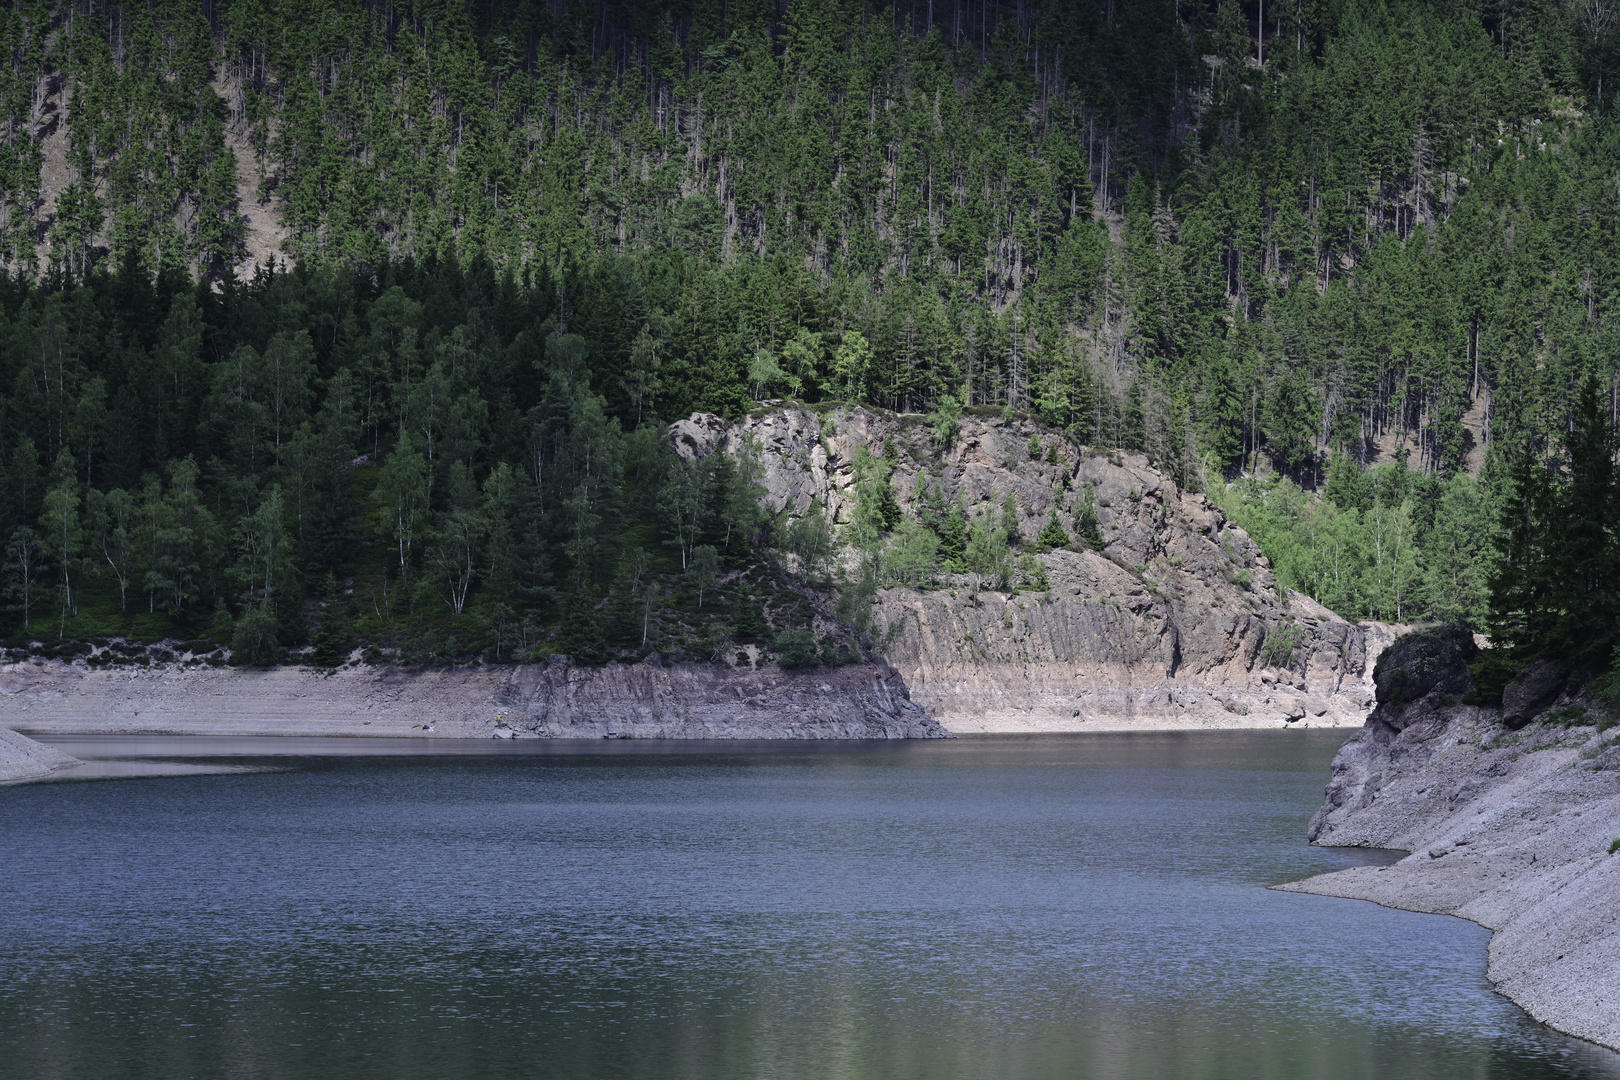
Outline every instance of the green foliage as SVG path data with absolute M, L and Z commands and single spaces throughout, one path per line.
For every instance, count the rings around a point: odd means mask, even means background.
M 1522 673 L 1525 667 L 1524 661 L 1513 656 L 1504 648 L 1493 648 L 1481 652 L 1475 662 L 1469 665 L 1475 689 L 1470 693 L 1468 703 L 1486 706 L 1501 706 L 1504 688 Z
M 1101 551 L 1105 545 L 1105 541 L 1101 534 L 1100 523 L 1097 515 L 1093 485 L 1087 484 L 1076 494 L 1073 514 L 1076 537 L 1081 543 L 1092 550 Z
M 1014 566 L 1008 540 L 1008 533 L 1004 525 L 989 513 L 982 511 L 972 518 L 968 525 L 965 559 L 967 569 L 981 581 L 990 583 L 997 591 L 1005 591 L 1010 588 Z
M 794 557 L 798 575 L 801 580 L 814 580 L 820 576 L 833 549 L 833 535 L 828 516 L 818 499 L 813 497 L 806 512 L 794 519 L 784 531 L 784 549 Z
M 1294 623 L 1277 623 L 1271 627 L 1260 649 L 1259 657 L 1264 666 L 1285 667 L 1291 666 L 1294 654 L 1304 640 L 1303 628 Z
M 1363 473 L 1352 463 L 1339 458 L 1331 467 L 1337 478 L 1329 490 L 1353 505 L 1341 507 L 1331 497 L 1313 498 L 1289 479 L 1245 480 L 1210 490 L 1217 504 L 1258 542 L 1271 561 L 1280 586 L 1307 594 L 1347 618 L 1372 618 L 1395 622 L 1432 618 L 1472 628 L 1483 626 L 1487 611 L 1486 549 L 1493 526 L 1491 504 L 1474 479 L 1462 474 L 1446 482 L 1417 476 L 1397 462 Z
M 237 621 L 231 644 L 232 659 L 235 663 L 254 665 L 266 665 L 274 663 L 281 659 L 285 651 L 278 638 L 277 621 L 273 608 L 267 603 L 254 603 Z
M 698 592 L 698 610 L 702 609 L 704 591 L 713 585 L 719 569 L 719 559 L 717 549 L 708 545 L 700 545 L 693 550 L 688 572 Z
M 1591 714 L 1583 705 L 1569 705 L 1557 709 L 1551 710 L 1544 715 L 1544 721 L 1548 726 L 1565 727 L 1593 726 L 1595 722 Z
M 348 601 L 334 575 L 328 572 L 321 588 L 321 610 L 316 631 L 312 638 L 313 649 L 312 658 L 317 665 L 330 668 L 337 667 L 346 661 L 355 643 Z
M 1616 439 L 1594 375 L 1583 382 L 1559 459 L 1548 462 L 1526 446 L 1520 447 L 1506 481 L 1490 583 L 1493 638 L 1516 656 L 1550 655 L 1581 667 L 1596 669 L 1609 665 L 1616 639 L 1616 618 L 1620 605 L 1620 578 L 1614 563 L 1620 551 L 1614 516 L 1620 497 L 1614 463 Z
M 1613 36 L 1592 32 L 1587 5 L 1542 5 L 1531 12 L 1356 0 L 1279 13 L 1275 36 L 1254 41 L 1241 4 L 1190 11 L 1030 0 L 952 19 L 853 4 L 494 5 L 350 10 L 334 3 L 102 4 L 67 13 L 23 0 L 0 13 L 9 62 L 0 79 L 0 518 L 8 624 L 31 633 L 49 615 L 59 637 L 91 624 L 197 633 L 218 611 L 273 607 L 284 643 L 310 632 L 301 610 L 329 573 L 354 584 L 354 633 L 371 646 L 440 657 L 450 647 L 532 652 L 571 597 L 604 598 L 630 531 L 677 574 L 704 545 L 738 569 L 769 542 L 797 552 L 805 576 L 823 573 L 832 544 L 819 510 L 768 535 L 746 450 L 720 455 L 662 444 L 663 423 L 704 409 L 732 419 L 771 394 L 840 398 L 926 415 L 936 444 L 949 450 L 963 409 L 1034 413 L 1084 445 L 1135 448 L 1189 489 L 1208 460 L 1238 492 L 1222 498 L 1271 555 L 1280 579 L 1353 616 L 1484 620 L 1483 542 L 1505 506 L 1498 633 L 1603 657 L 1613 637 L 1612 561 L 1593 525 L 1601 477 L 1579 388 L 1589 367 L 1612 386 L 1620 258 Z M 881 484 L 855 531 L 869 568 L 917 580 L 918 540 Z M 947 566 L 995 565 L 993 535 L 1016 548 L 1016 522 L 976 525 L 945 499 L 919 518 Z M 1231 474 L 1269 461 L 1297 486 L 1252 484 Z M 1093 509 L 1076 508 L 1076 540 L 1102 547 Z M 1475 489 L 1460 484 L 1488 432 L 1491 461 Z M 1394 445 L 1401 467 L 1360 468 Z M 1587 599 L 1557 592 L 1571 582 L 1597 582 Z M 645 584 L 615 603 L 658 602 Z M 1526 524 L 1566 517 L 1558 538 Z M 278 244 L 274 269 L 245 257 Z M 45 170 L 49 138 L 67 160 Z
M 820 662 L 820 656 L 814 634 L 808 628 L 787 628 L 777 633 L 774 644 L 779 665 L 784 668 L 799 668 L 813 666 Z
M 907 518 L 901 524 L 891 539 L 883 560 L 887 579 L 896 584 L 914 588 L 925 588 L 934 582 L 939 565 L 940 539 L 934 532 L 913 519 Z
M 562 617 L 555 645 L 555 651 L 567 656 L 576 663 L 588 665 L 600 664 L 605 658 L 605 635 L 596 614 L 589 590 L 581 586 L 567 595 L 561 606 Z
M 1047 592 L 1050 588 L 1049 578 L 1043 560 L 1036 556 L 1028 555 L 1017 558 L 1017 584 L 1021 587 L 1041 592 Z
M 945 565 L 956 570 L 965 569 L 967 535 L 966 512 L 959 502 L 952 502 L 940 523 L 939 533 L 940 539 L 940 552 Z
M 929 425 L 932 436 L 942 449 L 949 449 L 954 441 L 956 424 L 962 414 L 962 403 L 951 393 L 946 392 L 939 396 L 934 413 L 929 414 Z
M 1070 538 L 1061 521 L 1054 506 L 1047 522 L 1038 535 L 1036 541 L 1037 545 L 1044 549 L 1049 549 L 1066 547 L 1070 543 Z

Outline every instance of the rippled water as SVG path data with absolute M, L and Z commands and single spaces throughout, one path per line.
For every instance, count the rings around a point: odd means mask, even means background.
M 1491 991 L 1483 973 L 1487 931 L 1463 921 L 1265 890 L 1265 885 L 1382 856 L 1308 848 L 1302 837 L 1342 733 L 1279 732 L 967 739 L 902 745 L 452 744 L 314 740 L 81 740 L 59 744 L 78 755 L 278 770 L 0 788 L 0 1077 L 918 1077 L 1550 1078 L 1620 1076 L 1614 1055 L 1545 1031 Z

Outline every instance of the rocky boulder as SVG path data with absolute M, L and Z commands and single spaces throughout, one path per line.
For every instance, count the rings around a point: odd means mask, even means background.
M 1411 633 L 1399 639 L 1379 657 L 1374 669 L 1373 680 L 1377 691 L 1378 715 L 1398 731 L 1404 726 L 1406 707 L 1431 695 L 1459 697 L 1473 688 L 1473 680 L 1467 665 L 1479 652 L 1471 634 L 1455 627 Z
M 1562 663 L 1548 658 L 1534 662 L 1503 690 L 1503 723 L 1512 730 L 1522 729 L 1538 714 L 1557 700 L 1565 689 L 1567 670 Z

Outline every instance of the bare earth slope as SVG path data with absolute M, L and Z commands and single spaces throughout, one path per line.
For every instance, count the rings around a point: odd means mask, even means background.
M 1200 494 L 1184 492 L 1137 455 L 1096 455 L 1028 419 L 968 416 L 960 419 L 952 445 L 942 448 L 919 418 L 854 407 L 827 414 L 792 405 L 762 410 L 733 425 L 705 413 L 675 424 L 676 450 L 690 457 L 738 447 L 750 437 L 762 446 L 769 509 L 797 516 L 817 498 L 843 523 L 853 512 L 854 461 L 859 448 L 896 461 L 891 483 L 902 508 L 911 509 L 919 473 L 973 509 L 999 507 L 1007 492 L 1018 496 L 1023 540 L 1033 541 L 1053 508 L 1072 537 L 1074 493 L 1091 484 L 1105 545 L 1101 552 L 1058 550 L 1043 555 L 1051 590 L 1014 595 L 974 590 L 964 575 L 943 589 L 885 589 L 875 608 L 878 626 L 900 628 L 886 652 L 918 703 L 954 732 L 985 732 L 1360 725 L 1372 703 L 1371 662 L 1393 635 L 1388 627 L 1352 625 L 1301 595 L 1278 599 L 1273 574 L 1254 541 Z M 1261 661 L 1262 644 L 1278 628 L 1300 640 L 1289 662 L 1273 666 Z M 1028 448 L 1033 436 L 1057 454 L 1033 459 Z
M 1593 727 L 1562 727 L 1544 717 L 1513 733 L 1502 725 L 1500 711 L 1455 704 L 1462 681 L 1452 672 L 1452 685 L 1419 689 L 1408 700 L 1386 700 L 1381 672 L 1379 708 L 1338 754 L 1324 804 L 1310 826 L 1315 843 L 1405 849 L 1413 853 L 1394 866 L 1354 868 L 1279 887 L 1287 890 L 1370 900 L 1390 907 L 1461 916 L 1493 929 L 1487 974 L 1499 990 L 1538 1020 L 1564 1031 L 1620 1050 L 1620 857 L 1607 854 L 1610 842 L 1620 837 L 1620 748 Z M 1404 640 L 1386 658 L 1394 668 L 1403 653 Z

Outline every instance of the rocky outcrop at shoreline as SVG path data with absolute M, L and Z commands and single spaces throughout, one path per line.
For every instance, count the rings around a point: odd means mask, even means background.
M 1537 1019 L 1565 1032 L 1620 1050 L 1620 855 L 1610 853 L 1620 836 L 1620 730 L 1602 731 L 1563 687 L 1510 686 L 1509 702 L 1540 698 L 1534 717 L 1514 716 L 1518 731 L 1503 722 L 1502 710 L 1461 704 L 1472 685 L 1465 663 L 1475 648 L 1467 634 L 1413 634 L 1398 641 L 1377 665 L 1378 708 L 1336 756 L 1324 804 L 1309 826 L 1311 839 L 1318 844 L 1402 849 L 1412 854 L 1390 866 L 1353 868 L 1280 887 L 1287 890 L 1369 900 L 1396 908 L 1464 917 L 1494 930 L 1486 972 L 1498 990 Z
M 1145 729 L 1358 726 L 1374 703 L 1371 664 L 1394 630 L 1378 624 L 1352 624 L 1298 593 L 1280 595 L 1269 564 L 1253 540 L 1203 495 L 1183 490 L 1138 454 L 1092 451 L 1028 417 L 964 415 L 945 444 L 919 418 L 852 406 L 825 412 L 789 405 L 759 411 L 734 424 L 700 413 L 673 426 L 676 451 L 693 458 L 754 444 L 760 448 L 767 510 L 792 518 L 817 502 L 843 523 L 855 513 L 855 460 L 862 449 L 892 463 L 891 487 L 902 510 L 918 511 L 920 478 L 972 512 L 998 513 L 1009 493 L 1018 500 L 1020 539 L 1031 543 L 1053 514 L 1071 537 L 1077 534 L 1076 499 L 1089 492 L 1102 542 L 1101 550 L 1055 550 L 1039 555 L 1049 587 L 1012 593 L 988 588 L 968 575 L 941 574 L 937 588 L 881 590 L 873 610 L 875 634 L 917 703 L 954 732 L 1095 731 Z
M 731 668 L 723 664 L 663 663 L 654 654 L 641 664 L 576 667 L 560 657 L 547 664 L 415 670 L 358 666 L 331 673 L 300 668 L 236 669 L 189 664 L 185 657 L 144 668 L 98 668 L 53 661 L 0 666 L 0 711 L 11 725 L 29 733 L 332 735 L 459 737 L 798 739 L 877 739 L 949 737 L 947 731 L 910 700 L 898 675 L 884 664 L 853 664 L 831 669 Z
M 638 665 L 611 664 L 601 668 L 575 667 L 565 662 L 514 667 L 497 692 L 495 702 L 513 710 L 508 722 L 520 730 L 552 738 L 716 738 L 875 739 L 948 737 L 950 733 L 911 700 L 895 670 L 877 663 L 786 672 L 772 664 L 761 669 L 733 669 L 711 664 L 664 664 L 654 655 Z

